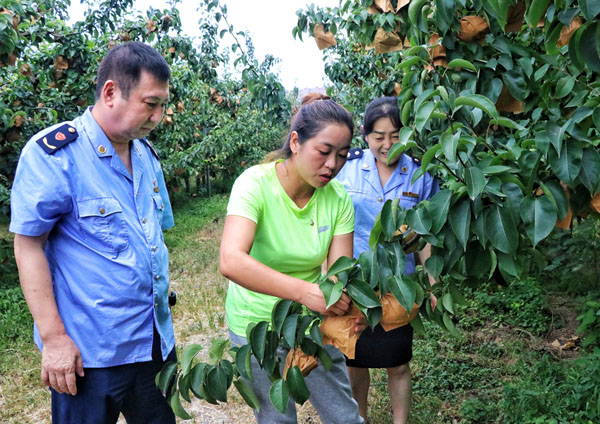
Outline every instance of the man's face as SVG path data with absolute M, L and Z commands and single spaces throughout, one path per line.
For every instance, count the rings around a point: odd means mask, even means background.
M 138 85 L 134 88 L 130 90 L 129 96 L 126 100 L 122 95 L 121 90 L 117 87 L 115 95 L 114 106 L 114 118 L 112 131 L 109 131 L 111 141 L 119 143 L 127 143 L 133 139 L 147 137 L 150 132 L 160 123 L 163 115 L 165 106 L 169 98 L 169 81 L 162 82 L 146 71 L 142 71 Z

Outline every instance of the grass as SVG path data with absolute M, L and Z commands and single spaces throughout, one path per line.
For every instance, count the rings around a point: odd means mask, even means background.
M 454 337 L 427 323 L 425 334 L 415 336 L 413 360 L 411 364 L 413 376 L 413 405 L 409 422 L 413 424 L 458 423 L 564 422 L 581 423 L 593 422 L 600 412 L 577 402 L 586 397 L 597 403 L 599 388 L 595 382 L 600 371 L 599 358 L 591 354 L 580 357 L 578 350 L 561 350 L 551 346 L 553 340 L 574 335 L 576 312 L 572 298 L 547 294 L 536 280 L 526 280 L 501 289 L 488 284 L 465 292 L 469 304 L 457 313 L 456 323 L 463 331 L 461 337 Z M 171 288 L 178 292 L 178 304 L 172 309 L 178 348 L 197 342 L 204 347 L 199 359 L 205 361 L 212 338 L 227 338 L 224 305 L 227 282 L 218 271 L 218 250 L 227 201 L 226 196 L 214 196 L 210 199 L 198 198 L 175 202 L 175 226 L 164 234 L 170 253 Z M 0 287 L 0 332 L 0 423 L 49 423 L 50 402 L 48 390 L 39 381 L 40 354 L 31 339 L 31 320 L 18 287 Z M 216 406 L 197 400 L 183 406 L 194 415 L 196 423 L 254 423 L 251 411 L 232 389 L 227 403 Z M 369 403 L 371 424 L 392 424 L 385 370 L 373 370 Z M 308 404 L 300 408 L 299 423 L 318 423 L 319 419 Z M 0 239 L 11 239 L 6 230 L 7 223 L 0 221 Z

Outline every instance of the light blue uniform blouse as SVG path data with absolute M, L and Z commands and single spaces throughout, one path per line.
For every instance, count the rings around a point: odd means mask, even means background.
M 173 215 L 160 163 L 143 141 L 133 140 L 131 149 L 132 177 L 106 136 L 91 114 L 91 108 L 69 124 L 77 130 L 79 137 L 50 155 L 35 142 L 62 124 L 54 126 L 39 133 L 28 142 L 21 153 L 11 194 L 11 216 L 10 231 L 21 235 L 36 236 L 49 232 L 45 253 L 49 264 L 57 307 L 67 332 L 81 351 L 84 367 L 98 368 L 152 360 L 153 324 L 160 335 L 163 360 L 174 347 L 174 334 L 168 300 L 169 277 L 168 254 L 162 231 L 173 226 Z M 43 349 L 36 326 L 33 335 L 39 348 Z
M 374 156 L 368 149 L 364 150 L 362 156 L 356 148 L 350 152 L 348 160 L 336 178 L 342 183 L 351 196 L 355 210 L 354 257 L 358 258 L 362 252 L 369 249 L 369 237 L 376 217 L 380 212 L 386 200 L 400 198 L 399 206 L 407 209 L 412 208 L 418 203 L 433 196 L 439 189 L 436 180 L 428 173 L 421 177 L 411 185 L 412 174 L 420 167 L 420 163 L 408 156 L 403 154 L 386 184 L 382 188 Z M 415 266 L 414 254 L 407 255 L 405 274 L 410 274 L 414 272 Z

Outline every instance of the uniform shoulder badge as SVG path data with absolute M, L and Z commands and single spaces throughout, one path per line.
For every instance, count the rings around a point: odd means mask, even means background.
M 155 157 L 156 159 L 160 161 L 160 158 L 156 150 L 151 142 L 145 138 L 141 138 L 143 139 L 140 139 L 150 150 Z
M 359 148 L 354 148 L 349 151 L 347 155 L 347 160 L 351 160 L 361 158 L 363 155 L 363 149 Z
M 42 136 L 36 140 L 37 144 L 41 146 L 44 151 L 49 154 L 53 154 L 69 143 L 77 139 L 78 135 L 77 130 L 71 125 L 66 123 L 59 126 L 50 132 Z

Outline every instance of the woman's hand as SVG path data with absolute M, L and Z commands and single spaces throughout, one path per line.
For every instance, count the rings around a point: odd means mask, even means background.
M 310 283 L 306 282 L 306 287 L 299 301 L 308 308 L 323 315 L 341 316 L 346 314 L 346 312 L 350 309 L 351 303 L 349 296 L 345 293 L 343 293 L 339 300 L 328 308 L 326 308 L 326 302 L 323 294 L 318 284 Z

